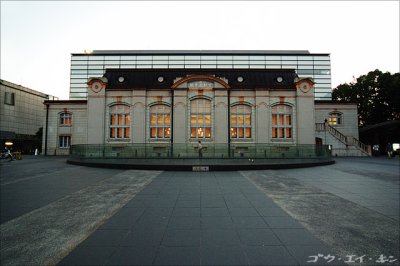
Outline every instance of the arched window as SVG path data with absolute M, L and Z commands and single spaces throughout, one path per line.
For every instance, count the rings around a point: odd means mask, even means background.
M 271 111 L 272 117 L 272 138 L 275 139 L 291 139 L 292 137 L 292 107 L 291 107 L 287 105 L 279 104 L 281 105 L 277 105 L 273 106 Z
M 241 105 L 236 105 L 232 107 L 231 108 L 231 138 L 235 139 L 236 138 L 251 138 L 251 107 L 247 105 L 245 105 L 239 104 Z
M 114 105 L 110 107 L 110 132 L 109 137 L 112 139 L 125 139 L 130 137 L 130 110 L 129 106 L 123 105 Z
M 170 138 L 170 130 L 171 120 L 170 115 L 171 109 L 169 106 L 161 104 L 157 104 L 150 107 L 150 138 L 162 139 L 165 138 Z
M 337 125 L 341 125 L 342 123 L 342 114 L 339 112 L 332 112 L 330 113 L 329 114 L 329 119 L 328 121 L 329 125 L 333 126 Z
M 64 112 L 60 114 L 60 125 L 67 126 L 71 126 L 72 124 L 72 114 L 67 112 Z
M 191 101 L 191 105 L 190 128 L 191 126 L 190 137 L 193 138 L 202 139 L 207 138 L 211 138 L 211 101 L 207 99 L 195 99 Z

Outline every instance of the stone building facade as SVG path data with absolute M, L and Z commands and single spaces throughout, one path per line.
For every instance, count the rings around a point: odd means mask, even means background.
M 340 138 L 331 128 L 339 128 L 348 135 L 358 139 L 357 124 L 353 122 L 357 115 L 357 107 L 353 104 L 321 103 L 314 100 L 314 81 L 310 78 L 299 78 L 295 71 L 290 69 L 177 69 L 107 69 L 103 76 L 88 79 L 87 100 L 53 101 L 46 101 L 47 118 L 44 122 L 45 126 L 43 148 L 47 154 L 64 155 L 69 154 L 69 147 L 74 144 L 122 145 L 129 144 L 154 144 L 195 145 L 199 140 L 206 145 L 230 144 L 240 146 L 243 150 L 252 145 L 276 145 L 331 144 L 333 149 L 343 149 L 337 145 L 349 145 L 342 142 L 332 144 L 328 142 Z M 329 134 L 332 138 L 321 138 L 321 122 L 325 133 Z M 355 148 L 361 156 L 360 148 Z

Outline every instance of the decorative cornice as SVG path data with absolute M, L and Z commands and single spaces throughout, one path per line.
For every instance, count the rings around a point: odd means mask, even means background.
M 224 87 L 225 89 L 229 89 L 230 87 L 226 82 L 219 78 L 213 77 L 215 76 L 205 75 L 191 75 L 181 79 L 174 83 L 171 87 L 173 89 L 177 88 L 178 86 L 186 82 L 194 80 L 204 80 L 213 81 L 218 83 Z

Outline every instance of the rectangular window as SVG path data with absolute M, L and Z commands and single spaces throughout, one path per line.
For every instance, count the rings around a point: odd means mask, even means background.
M 291 139 L 292 137 L 292 109 L 289 105 L 280 105 L 274 106 L 272 109 L 272 116 L 271 114 L 272 121 L 272 130 L 271 134 L 273 139 Z
M 170 138 L 170 113 L 171 109 L 170 107 L 166 105 L 158 104 L 159 105 L 154 105 L 150 107 L 150 138 L 162 139 L 165 138 Z
M 4 103 L 8 105 L 15 105 L 15 93 L 7 92 L 5 92 L 4 99 Z
M 60 114 L 60 125 L 67 126 L 71 126 L 72 124 L 72 114 L 68 113 L 64 113 Z
M 71 144 L 71 136 L 59 136 L 59 147 L 62 148 L 69 148 Z
M 191 101 L 191 118 L 190 122 L 191 126 L 190 133 L 191 138 L 211 138 L 211 101 L 206 99 L 196 99 Z
M 251 138 L 251 106 L 240 104 L 241 105 L 236 105 L 232 107 L 231 108 L 231 138 L 242 138 L 240 139 L 247 138 Z
M 130 138 L 130 118 L 129 107 L 124 105 L 115 105 L 111 107 L 110 108 L 110 133 L 109 137 L 113 139 L 119 139 Z

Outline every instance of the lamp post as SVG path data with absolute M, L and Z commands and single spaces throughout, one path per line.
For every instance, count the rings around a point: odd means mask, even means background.
M 327 125 L 327 121 L 328 121 L 325 117 L 324 124 L 324 128 L 325 136 L 325 140 L 324 141 L 325 145 L 327 145 L 326 141 L 326 137 Z

